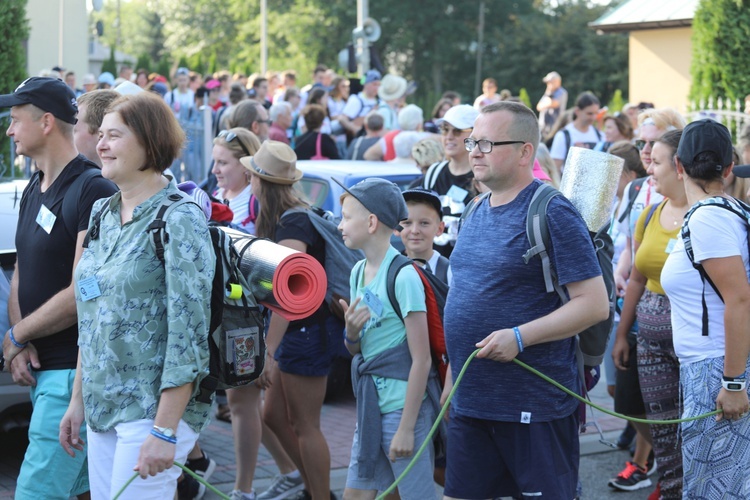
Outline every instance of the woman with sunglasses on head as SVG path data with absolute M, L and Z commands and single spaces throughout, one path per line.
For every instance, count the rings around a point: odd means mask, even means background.
M 689 207 L 682 176 L 677 170 L 674 158 L 682 132 L 675 130 L 666 133 L 655 141 L 648 170 L 656 190 L 666 198 L 661 203 L 649 206 L 640 215 L 635 229 L 636 252 L 635 263 L 628 283 L 612 355 L 617 369 L 625 371 L 633 361 L 628 336 L 637 318 L 638 323 L 637 344 L 637 358 L 638 376 L 646 417 L 652 420 L 679 419 L 679 362 L 674 351 L 670 313 L 670 303 L 660 283 L 662 269 L 667 257 L 676 243 L 684 217 Z M 666 500 L 682 498 L 682 459 L 679 447 L 678 425 L 674 424 L 650 426 L 651 439 L 659 475 L 660 495 Z M 640 484 L 650 485 L 646 463 L 630 462 L 619 476 L 610 482 L 613 487 L 621 489 Z
M 680 378 L 684 418 L 695 417 L 719 409 L 722 414 L 681 424 L 683 462 L 685 470 L 683 498 L 750 498 L 750 425 L 747 378 L 750 361 L 750 297 L 748 241 L 748 227 L 744 210 L 736 200 L 724 194 L 724 182 L 733 168 L 731 135 L 721 123 L 705 119 L 693 122 L 686 127 L 677 152 L 677 172 L 683 176 L 688 203 L 691 207 L 677 242 L 662 271 L 662 282 L 672 304 L 672 326 L 674 330 L 674 347 L 681 363 Z
M 332 314 L 327 304 L 323 303 L 313 315 L 303 320 L 289 321 L 277 314 L 271 314 L 266 339 L 267 355 L 265 369 L 259 380 L 266 390 L 263 421 L 270 427 L 302 474 L 308 498 L 316 500 L 328 500 L 330 493 L 330 455 L 328 446 L 320 427 L 320 416 L 326 389 L 327 377 L 334 359 L 342 346 L 341 337 L 345 325 Z M 252 190 L 260 200 L 260 209 L 256 223 L 257 236 L 270 239 L 279 244 L 311 255 L 323 265 L 325 261 L 325 242 L 315 229 L 306 212 L 311 206 L 292 185 L 302 178 L 302 172 L 296 168 L 296 154 L 288 145 L 275 141 L 266 141 L 254 156 L 241 158 L 242 164 L 250 171 Z
M 255 218 L 257 211 L 257 199 L 253 197 L 250 182 L 250 172 L 240 163 L 239 158 L 255 154 L 260 147 L 260 142 L 256 135 L 246 129 L 238 127 L 221 131 L 213 141 L 214 145 L 212 155 L 214 162 L 212 172 L 216 177 L 218 189 L 214 193 L 214 197 L 228 205 L 233 214 L 232 224 L 236 227 L 251 234 L 255 233 Z
M 173 465 L 174 460 L 183 464 L 202 430 L 208 424 L 211 405 L 196 400 L 197 387 L 208 373 L 209 303 L 215 266 L 215 259 L 204 213 L 195 203 L 183 203 L 169 212 L 165 220 L 171 238 L 163 243 L 163 260 L 157 254 L 148 228 L 170 196 L 180 195 L 179 189 L 162 174 L 178 155 L 186 137 L 168 104 L 147 92 L 120 97 L 109 106 L 101 124 L 97 151 L 102 161 L 102 175 L 116 184 L 121 191 L 94 204 L 92 221 L 99 220 L 98 231 L 91 230 L 74 276 L 78 314 L 79 356 L 73 396 L 60 428 L 60 442 L 69 454 L 81 448 L 72 432 L 84 416 L 88 427 L 89 474 L 92 498 L 112 498 L 136 472 L 142 477 L 127 486 L 126 498 L 163 500 L 174 496 L 181 470 Z

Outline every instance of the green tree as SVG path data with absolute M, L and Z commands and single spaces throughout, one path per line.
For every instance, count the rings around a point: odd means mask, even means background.
M 197 51 L 189 60 L 190 68 L 194 71 L 199 72 L 197 73 L 204 74 L 206 71 L 206 66 L 203 60 L 202 53 Z
M 217 60 L 217 56 L 216 52 L 213 52 L 209 58 L 207 70 L 207 72 L 213 74 L 217 72 L 220 68 L 218 66 Z
M 141 68 L 145 69 L 149 74 L 151 72 L 151 68 L 152 62 L 150 57 L 147 53 L 143 53 L 138 57 L 136 65 L 136 69 L 141 69 Z
M 171 59 L 166 55 L 160 59 L 156 67 L 156 72 L 161 75 L 166 77 L 169 81 L 170 77 L 171 67 Z
M 118 74 L 116 58 L 115 57 L 115 48 L 113 44 L 110 48 L 110 57 L 103 63 L 102 68 L 102 72 L 110 72 L 113 76 Z
M 750 65 L 750 56 L 745 47 L 750 34 L 750 2 L 746 0 L 700 0 L 693 19 L 692 48 L 693 52 L 691 72 L 692 76 L 691 99 L 698 100 L 714 96 L 727 97 L 731 99 L 743 98 L 750 88 L 750 73 L 746 70 Z
M 0 9 L 0 94 L 6 94 L 11 92 L 27 77 L 26 68 L 25 52 L 23 44 L 28 37 L 28 22 L 26 18 L 26 0 L 3 0 L 3 5 Z M 12 170 L 10 159 L 10 141 L 4 139 L 0 144 L 0 175 L 7 177 Z M 0 119 L 0 128 L 5 131 L 9 124 L 8 117 Z
M 183 55 L 182 55 L 179 60 L 178 63 L 178 67 L 183 67 L 191 69 L 188 62 L 187 58 Z

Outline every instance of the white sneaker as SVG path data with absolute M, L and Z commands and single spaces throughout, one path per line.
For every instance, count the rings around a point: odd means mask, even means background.
M 230 494 L 230 500 L 257 500 L 254 489 L 250 494 L 244 493 L 238 490 L 233 490 Z
M 304 488 L 303 478 L 300 476 L 294 479 L 284 475 L 277 475 L 270 487 L 264 492 L 257 496 L 257 500 L 282 500 L 300 491 Z

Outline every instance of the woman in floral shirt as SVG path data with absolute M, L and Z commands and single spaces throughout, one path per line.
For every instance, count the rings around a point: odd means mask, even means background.
M 164 262 L 157 257 L 147 229 L 163 202 L 180 191 L 162 173 L 179 153 L 185 137 L 168 106 L 157 97 L 143 93 L 120 98 L 111 105 L 103 119 L 97 150 L 102 160 L 102 174 L 121 189 L 113 197 L 96 202 L 91 214 L 101 214 L 100 232 L 93 235 L 75 271 L 79 327 L 79 360 L 73 397 L 61 424 L 60 441 L 69 454 L 81 449 L 76 430 L 84 415 L 88 428 L 89 470 L 92 498 L 112 498 L 136 471 L 145 481 L 138 480 L 128 486 L 127 497 L 142 500 L 172 498 L 181 470 L 171 464 L 176 460 L 183 463 L 202 429 L 207 425 L 210 406 L 194 400 L 201 380 L 208 372 L 208 350 L 209 302 L 215 263 L 205 217 L 198 206 L 188 202 L 172 210 L 165 221 L 169 238 L 164 247 Z

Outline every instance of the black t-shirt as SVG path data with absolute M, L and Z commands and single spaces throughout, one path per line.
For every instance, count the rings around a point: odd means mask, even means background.
M 307 245 L 307 253 L 313 257 L 323 266 L 325 266 L 325 242 L 319 234 L 311 222 L 307 213 L 301 212 L 292 212 L 282 217 L 276 227 L 275 240 L 277 243 L 283 240 L 290 239 L 301 241 Z M 289 326 L 289 329 L 297 329 L 309 325 L 322 322 L 331 314 L 327 305 L 324 301 L 317 311 L 309 317 L 302 320 L 292 321 Z
M 457 201 L 463 201 L 464 204 L 468 204 L 477 194 L 473 187 L 473 181 L 474 177 L 473 172 L 469 171 L 468 173 L 459 175 L 458 176 L 451 173 L 448 165 L 446 165 L 440 172 L 432 189 L 434 191 L 439 195 L 447 195 L 452 186 L 456 186 L 467 191 L 468 193 L 463 200 L 454 200 Z
M 19 278 L 18 283 L 18 298 L 22 317 L 26 317 L 59 292 L 71 284 L 76 246 L 77 233 L 87 229 L 92 205 L 98 199 L 111 196 L 118 190 L 113 183 L 99 176 L 89 179 L 83 187 L 77 207 L 77 220 L 66 225 L 63 215 L 63 199 L 76 178 L 87 168 L 98 168 L 81 154 L 68 164 L 49 188 L 42 194 L 41 189 L 42 172 L 35 173 L 24 192 L 20 204 L 16 243 Z M 42 370 L 75 369 L 77 361 L 77 326 L 73 325 L 52 335 L 34 340 L 33 344 L 37 348 Z M 51 227 L 49 234 L 37 221 L 43 206 L 55 216 L 48 216 Z M 69 232 L 75 226 L 76 234 Z
M 299 160 L 305 160 L 310 159 L 316 155 L 316 148 L 318 132 L 310 131 L 297 138 L 295 142 L 295 146 L 294 150 Z M 339 159 L 338 149 L 333 139 L 327 134 L 321 134 L 321 155 L 331 159 Z

